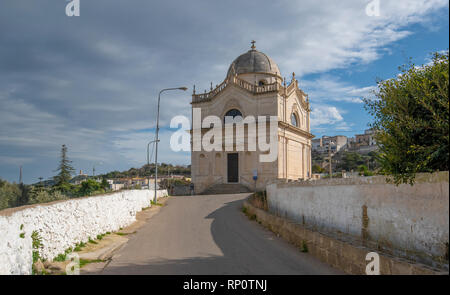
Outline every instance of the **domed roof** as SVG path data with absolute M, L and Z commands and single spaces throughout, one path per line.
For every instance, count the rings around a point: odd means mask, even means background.
M 228 70 L 227 76 L 234 74 L 255 73 L 269 73 L 281 76 L 279 69 L 276 63 L 269 57 L 265 54 L 255 49 L 254 42 L 253 40 L 251 50 L 241 55 L 234 60 L 230 66 Z

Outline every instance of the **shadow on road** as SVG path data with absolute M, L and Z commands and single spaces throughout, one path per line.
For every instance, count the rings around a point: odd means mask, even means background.
M 163 259 L 153 258 L 138 264 L 132 264 L 108 266 L 101 274 L 170 274 L 199 275 L 232 274 L 236 275 L 245 274 L 259 275 L 270 274 L 337 274 L 338 272 L 318 261 L 309 255 L 301 252 L 296 248 L 279 239 L 272 233 L 264 229 L 257 223 L 249 220 L 241 211 L 243 200 L 230 201 L 204 218 L 213 219 L 211 226 L 211 234 L 215 243 L 224 255 L 219 256 L 197 257 L 182 259 Z

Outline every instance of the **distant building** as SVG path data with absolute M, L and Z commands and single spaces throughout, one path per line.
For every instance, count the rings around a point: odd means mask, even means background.
M 374 137 L 375 133 L 375 131 L 371 129 L 367 129 L 369 130 L 365 130 L 364 134 L 359 134 L 355 135 L 355 144 L 357 144 L 359 146 L 371 146 L 376 145 L 376 141 Z
M 143 190 L 144 188 L 148 189 L 150 183 L 150 188 L 154 188 L 154 176 L 150 176 L 150 181 L 148 177 L 126 177 L 122 178 L 108 179 L 107 181 L 111 190 L 130 189 L 137 187 L 141 187 Z M 162 176 L 164 177 L 158 177 L 158 184 L 163 179 L 168 177 L 166 176 Z M 158 190 L 158 186 L 157 184 L 157 188 Z
M 322 136 L 321 138 L 313 139 L 311 142 L 312 150 L 317 152 L 326 154 L 330 148 L 332 154 L 333 154 L 342 150 L 351 151 L 365 154 L 378 149 L 377 143 L 375 137 L 376 131 L 372 129 L 366 129 L 363 134 L 356 134 L 355 137 L 347 137 L 342 135 L 330 136 Z
M 337 135 L 335 136 L 322 136 L 321 138 L 315 139 L 312 140 L 312 150 L 315 151 L 322 153 L 327 153 L 330 149 L 332 154 L 340 151 L 343 147 L 346 147 L 347 143 L 347 137 L 342 135 Z
M 74 177 L 70 180 L 70 184 L 71 183 L 75 185 L 79 185 L 83 182 L 87 180 L 90 177 L 86 174 L 84 174 L 82 170 L 80 170 L 78 175 Z
M 368 153 L 372 151 L 374 151 L 378 149 L 377 143 L 375 137 L 376 131 L 372 129 L 368 129 L 364 131 L 364 134 L 356 134 L 354 138 L 349 139 L 349 149 L 355 151 L 363 153 Z
M 125 184 L 119 181 L 111 179 L 108 179 L 107 181 L 111 190 L 116 191 L 123 189 L 125 186 Z

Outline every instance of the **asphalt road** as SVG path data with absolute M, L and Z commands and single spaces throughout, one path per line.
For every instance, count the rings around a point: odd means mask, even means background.
M 276 274 L 340 274 L 340 272 L 319 261 L 307 253 L 303 253 L 254 221 L 249 220 L 241 211 L 243 199 L 249 194 L 237 194 L 233 195 L 218 195 L 171 197 L 165 206 L 132 236 L 126 245 L 115 254 L 111 262 L 103 269 L 102 274 L 174 274 L 197 275 L 220 274 L 249 274 L 253 275 Z

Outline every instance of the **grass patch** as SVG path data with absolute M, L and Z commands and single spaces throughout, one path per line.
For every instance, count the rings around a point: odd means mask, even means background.
M 96 238 L 98 239 L 96 240 L 102 240 L 103 238 L 106 234 L 100 234 L 99 235 L 98 234 Z
M 20 238 L 23 238 L 21 239 L 25 238 L 25 233 L 20 233 L 19 237 L 20 235 Z
M 86 246 L 86 243 L 82 242 L 81 242 L 77 244 L 76 243 L 74 250 L 76 252 L 78 252 L 82 250 L 82 248 Z
M 248 211 L 247 207 L 242 207 L 242 209 L 241 209 L 244 214 L 251 220 L 257 220 L 257 218 L 256 214 L 250 214 Z
M 43 247 L 42 240 L 42 239 L 37 231 L 33 231 L 31 235 L 32 241 L 32 246 L 33 250 L 32 253 L 33 263 L 37 262 L 40 258 L 40 256 L 39 249 Z
M 257 208 L 267 211 L 268 211 L 268 208 L 267 195 L 266 191 L 258 191 L 260 192 L 256 192 L 250 196 L 248 200 L 250 203 L 251 204 Z
M 58 256 L 57 256 L 52 260 L 55 261 L 61 262 L 66 261 L 66 256 L 65 252 L 64 254 L 60 253 L 62 254 L 58 254 Z
M 88 242 L 92 244 L 98 244 L 98 243 L 90 238 L 89 238 Z
M 106 262 L 105 261 L 105 260 L 98 259 L 94 260 L 86 259 L 80 259 L 79 264 L 80 268 L 81 268 L 86 265 L 90 263 Z
M 151 205 L 162 206 L 164 205 L 162 204 L 157 202 L 151 201 Z
M 301 252 L 306 253 L 308 252 L 308 248 L 307 243 L 305 240 L 302 241 Z
M 135 234 L 136 232 L 137 231 L 132 231 L 134 232 L 128 233 L 116 232 L 115 234 L 119 235 L 120 236 L 125 236 L 131 234 Z
M 66 261 L 67 257 L 67 254 L 71 253 L 73 251 L 72 247 L 67 248 L 64 252 L 64 253 L 58 254 L 58 256 L 57 256 L 52 260 L 55 261 L 61 262 Z

